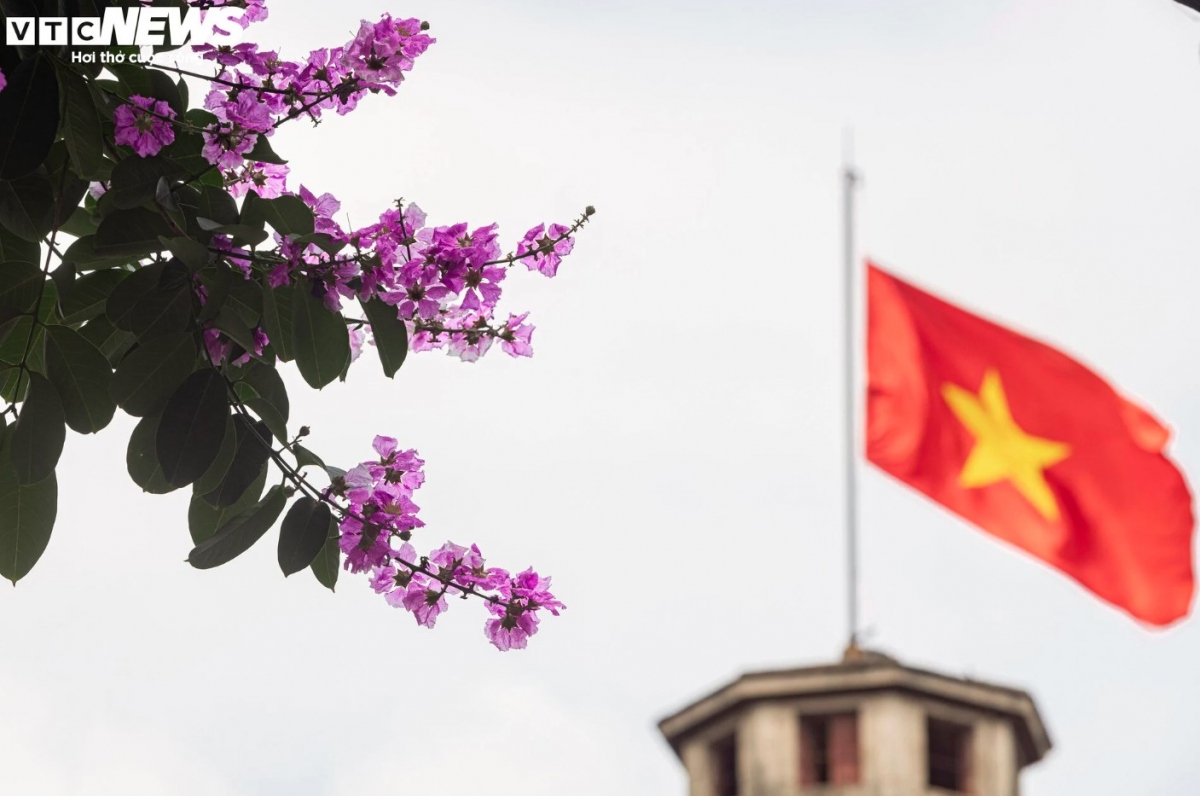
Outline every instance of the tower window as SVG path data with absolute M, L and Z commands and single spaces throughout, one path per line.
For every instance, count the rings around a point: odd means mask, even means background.
M 859 782 L 859 753 L 856 712 L 827 715 L 801 717 L 800 738 L 801 785 L 840 785 L 853 784 Z
M 714 766 L 715 788 L 715 796 L 738 796 L 739 791 L 737 771 L 737 753 L 736 736 L 731 734 L 714 743 L 712 747 L 712 757 Z
M 970 779 L 969 763 L 970 759 L 970 742 L 971 732 L 969 727 L 927 718 L 927 769 L 929 786 L 961 793 L 969 793 Z

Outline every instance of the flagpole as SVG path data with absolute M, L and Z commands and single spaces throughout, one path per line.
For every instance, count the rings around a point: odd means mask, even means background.
M 855 329 L 855 301 L 858 271 L 855 260 L 854 193 L 859 177 L 854 166 L 852 132 L 847 132 L 844 144 L 842 178 L 843 206 L 844 333 L 845 469 L 846 487 L 845 492 L 847 573 L 848 645 L 846 651 L 846 658 L 854 657 L 859 649 L 857 487 L 857 436 L 856 431 L 857 407 L 855 385 L 856 342 Z

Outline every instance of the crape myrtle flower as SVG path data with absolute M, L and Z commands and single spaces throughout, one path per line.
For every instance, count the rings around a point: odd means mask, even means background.
M 139 95 L 131 95 L 126 103 L 119 106 L 113 111 L 113 120 L 115 128 L 115 144 L 131 147 L 137 155 L 144 158 L 157 155 L 161 149 L 175 141 L 175 132 L 168 119 L 174 119 L 176 115 L 167 102 Z

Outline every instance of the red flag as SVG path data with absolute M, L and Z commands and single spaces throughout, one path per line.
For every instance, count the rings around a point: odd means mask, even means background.
M 1193 591 L 1191 495 L 1180 471 L 1162 454 L 1170 432 L 1148 412 L 1126 399 L 1098 375 L 1060 351 L 960 309 L 868 264 L 868 357 L 867 459 L 972 523 L 1061 570 L 1104 599 L 1146 622 L 1163 626 L 1187 615 Z

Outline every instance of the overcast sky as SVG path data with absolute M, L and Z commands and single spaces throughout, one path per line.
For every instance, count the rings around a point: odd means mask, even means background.
M 274 537 L 219 571 L 187 567 L 186 495 L 142 496 L 123 471 L 127 416 L 93 439 L 71 435 L 59 472 L 61 512 L 49 551 L 19 588 L 0 590 L 0 780 L 6 793 L 38 795 L 319 796 L 434 792 L 450 796 L 657 796 L 684 793 L 683 771 L 655 729 L 657 719 L 748 669 L 830 662 L 844 646 L 838 173 L 843 128 L 853 126 L 863 174 L 860 246 L 901 276 L 1078 355 L 1168 421 L 1177 432 L 1172 454 L 1188 473 L 1200 473 L 1200 223 L 1200 25 L 1170 0 L 879 1 L 417 0 L 404 7 L 371 0 L 277 0 L 258 38 L 295 55 L 348 40 L 360 20 L 386 11 L 429 19 L 438 40 L 395 99 L 372 98 L 350 117 L 280 132 L 274 147 L 291 160 L 293 184 L 337 194 L 354 225 L 366 224 L 399 195 L 419 202 L 434 223 L 499 221 L 509 242 L 535 222 L 566 220 L 591 203 L 600 211 L 553 282 L 524 272 L 507 281 L 507 309 L 533 311 L 536 357 L 516 362 L 497 352 L 473 367 L 437 354 L 414 355 L 393 383 L 365 358 L 345 383 L 312 395 L 292 371 L 293 424 L 313 427 L 313 448 L 343 466 L 367 457 L 373 434 L 392 434 L 427 458 L 424 540 L 477 541 L 495 563 L 550 572 L 568 609 L 521 652 L 499 654 L 485 642 L 479 605 L 457 605 L 428 632 L 347 575 L 332 596 L 306 574 L 283 580 L 274 561 Z M 1025 795 L 1100 794 L 1192 796 L 1200 791 L 1200 627 L 1192 620 L 1166 632 L 1148 631 L 1053 571 L 1002 545 L 863 465 L 863 592 L 870 644 L 908 663 L 1025 687 L 1038 699 L 1056 746 L 1023 780 Z

